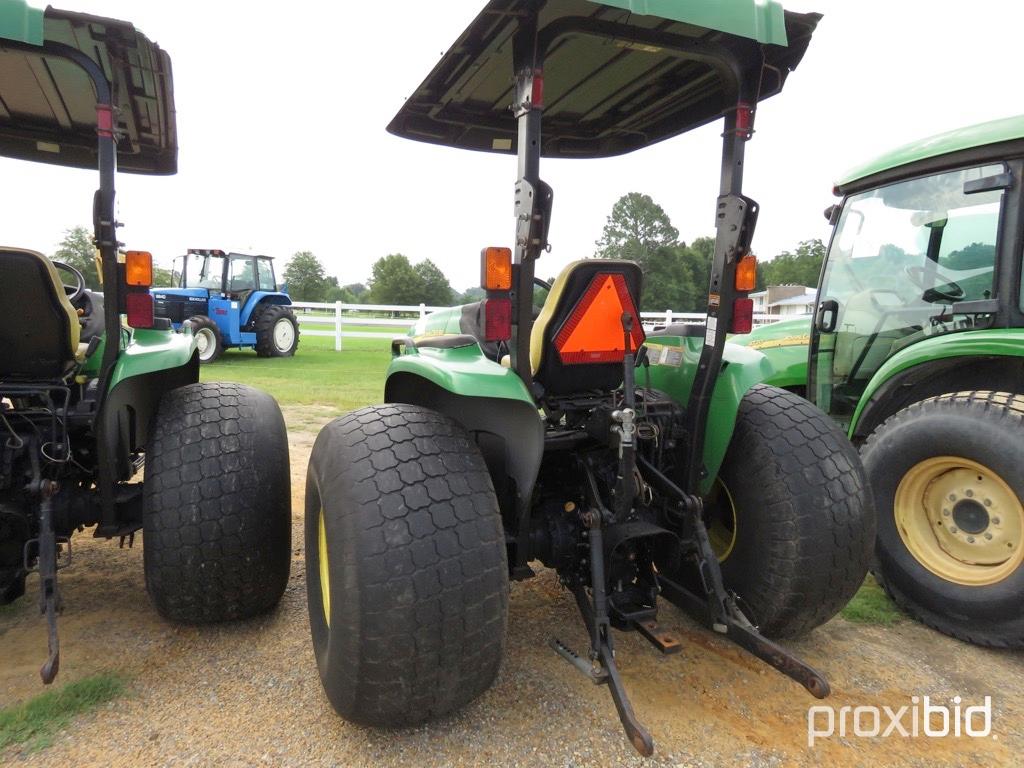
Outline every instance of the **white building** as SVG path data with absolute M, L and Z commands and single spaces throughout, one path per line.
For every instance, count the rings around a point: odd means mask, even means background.
M 765 290 L 749 294 L 754 303 L 754 313 L 787 316 L 810 314 L 813 310 L 816 294 L 816 289 L 804 286 L 790 285 L 770 286 Z

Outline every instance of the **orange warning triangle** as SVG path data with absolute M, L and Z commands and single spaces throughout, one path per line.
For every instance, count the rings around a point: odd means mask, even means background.
M 563 364 L 576 364 L 610 362 L 621 362 L 624 355 L 624 335 L 622 323 L 623 314 L 627 312 L 634 316 L 632 343 L 634 351 L 644 342 L 644 336 L 634 304 L 622 275 L 617 274 L 599 273 L 593 279 L 586 292 L 581 298 L 554 339 L 555 345 Z
M 625 310 L 611 275 L 604 275 L 600 286 L 584 309 L 583 316 L 559 348 L 564 353 L 575 353 L 591 351 L 623 351 L 623 342 L 622 315 Z

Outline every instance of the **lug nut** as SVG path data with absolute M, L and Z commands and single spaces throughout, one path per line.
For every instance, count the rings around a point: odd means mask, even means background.
M 951 493 L 948 497 L 950 501 L 956 501 L 956 495 Z
M 997 525 L 999 525 L 1001 521 L 1000 522 L 1000 518 L 994 516 L 991 520 L 992 524 Z
M 991 500 L 986 498 L 983 503 L 986 507 L 990 507 L 992 504 Z
M 966 489 L 965 494 L 966 496 L 970 498 L 974 496 L 974 493 L 972 489 Z
M 959 531 L 958 530 L 956 527 L 952 527 L 952 525 L 949 529 L 950 533 L 955 534 Z
M 972 536 L 968 536 L 967 538 L 967 542 L 971 544 L 975 543 L 975 538 Z
M 951 515 L 951 511 L 948 509 L 943 509 L 943 515 L 947 517 L 948 517 Z
M 993 537 L 991 533 L 986 532 L 984 535 L 985 539 L 988 540 L 992 540 Z

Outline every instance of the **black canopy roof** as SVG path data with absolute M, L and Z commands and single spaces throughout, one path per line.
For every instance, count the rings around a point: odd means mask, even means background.
M 598 157 L 619 155 L 669 138 L 715 120 L 737 104 L 741 86 L 749 100 L 762 100 L 780 91 L 789 72 L 800 62 L 820 15 L 785 12 L 788 46 L 763 44 L 753 39 L 582 0 L 548 0 L 539 15 L 538 37 L 545 49 L 543 155 L 549 157 Z M 516 123 L 510 107 L 513 101 L 513 38 L 524 14 L 536 0 L 491 0 L 434 68 L 388 126 L 389 132 L 403 137 L 460 148 L 507 153 L 516 152 Z
M 115 109 L 115 126 L 118 136 L 118 166 L 121 171 L 149 174 L 173 174 L 177 168 L 177 147 L 171 63 L 167 54 L 127 22 L 49 8 L 44 13 L 42 45 L 0 37 L 0 155 L 66 166 L 95 169 L 97 165 L 96 96 L 92 81 L 81 67 L 55 54 L 52 44 L 63 44 L 84 53 L 101 67 L 111 85 Z

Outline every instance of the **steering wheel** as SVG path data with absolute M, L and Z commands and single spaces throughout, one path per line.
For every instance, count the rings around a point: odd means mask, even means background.
M 536 286 L 540 287 L 547 291 L 551 290 L 552 285 L 546 281 L 537 277 L 533 277 L 533 282 Z
M 66 263 L 54 260 L 52 260 L 52 264 L 59 270 L 70 272 L 75 279 L 75 285 L 62 284 L 69 301 L 73 303 L 82 297 L 87 287 L 85 277 L 78 269 Z
M 924 268 L 919 266 L 906 266 L 905 272 L 912 282 L 925 291 L 922 300 L 932 303 L 939 299 L 944 299 L 950 301 L 957 301 L 965 297 L 965 292 L 959 284 L 938 272 L 933 272 L 934 279 L 942 281 L 941 287 L 945 290 L 939 290 L 939 287 L 927 285 L 924 276 Z

